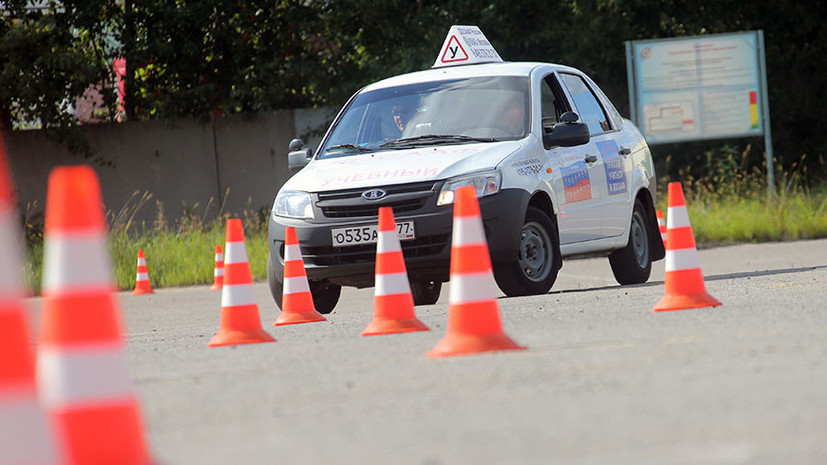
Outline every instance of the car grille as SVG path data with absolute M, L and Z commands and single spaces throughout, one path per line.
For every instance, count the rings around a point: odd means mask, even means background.
M 329 218 L 363 218 L 378 217 L 378 207 L 391 206 L 395 214 L 414 212 L 424 207 L 426 201 L 436 195 L 436 182 L 423 182 L 388 186 L 383 186 L 379 188 L 387 192 L 386 197 L 376 200 L 367 200 L 362 197 L 362 193 L 370 189 L 364 188 L 318 193 L 317 205 L 323 216 Z

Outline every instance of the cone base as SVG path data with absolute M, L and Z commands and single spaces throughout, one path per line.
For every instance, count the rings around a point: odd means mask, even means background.
M 426 353 L 426 356 L 433 358 L 452 356 L 469 355 L 483 352 L 513 350 L 526 350 L 526 347 L 519 345 L 505 334 L 492 334 L 490 335 L 448 335 L 435 346 L 434 349 Z
M 221 330 L 214 335 L 208 343 L 208 347 L 215 347 L 231 345 L 252 344 L 266 342 L 275 342 L 276 340 L 262 329 L 243 331 Z
M 664 295 L 653 308 L 651 312 L 656 312 L 680 310 L 696 308 L 713 307 L 722 305 L 722 303 L 704 291 L 703 293 L 686 295 L 682 294 L 678 294 Z
M 416 318 L 403 319 L 399 320 L 395 319 L 379 318 L 375 317 L 363 331 L 360 336 L 367 336 L 420 331 L 426 331 L 431 330 L 426 325 Z
M 141 288 L 135 288 L 131 293 L 131 295 L 139 295 L 150 294 L 154 294 L 154 291 L 150 288 L 151 289 Z
M 321 314 L 315 310 L 304 312 L 282 312 L 272 326 L 276 326 L 305 323 L 321 321 L 326 321 L 326 318 Z
M 211 290 L 222 290 L 223 286 L 220 284 L 214 284 L 208 289 Z

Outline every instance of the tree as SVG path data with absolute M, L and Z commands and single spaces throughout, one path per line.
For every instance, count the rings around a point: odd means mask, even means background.
M 115 115 L 116 95 L 112 88 L 112 61 L 119 53 L 116 41 L 117 18 L 121 10 L 113 0 L 54 1 L 40 2 L 41 7 L 26 6 L 31 3 L 23 0 L 4 1 L 4 9 L 0 22 L 0 116 L 5 127 L 39 125 L 48 131 L 51 136 L 65 142 L 76 151 L 90 153 L 84 138 L 77 132 L 77 120 L 74 115 L 74 105 L 90 87 L 101 87 L 102 105 L 109 111 L 101 113 L 104 118 L 111 118 Z

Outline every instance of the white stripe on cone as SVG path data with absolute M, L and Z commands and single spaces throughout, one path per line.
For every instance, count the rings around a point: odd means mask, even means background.
M 697 269 L 701 268 L 700 267 L 696 248 L 688 248 L 684 249 L 671 249 L 666 251 L 665 267 L 665 271 L 675 271 Z
M 45 241 L 44 248 L 43 281 L 43 294 L 76 290 L 90 289 L 110 289 L 112 280 L 109 273 L 110 267 L 107 250 L 103 236 L 99 231 L 83 233 L 50 233 Z
M 478 245 L 486 242 L 483 226 L 479 217 L 460 217 L 454 219 L 453 235 L 452 240 L 452 247 L 471 245 Z
M 377 253 L 385 253 L 401 251 L 401 246 L 396 230 L 391 231 L 380 231 L 378 234 Z
M 252 283 L 247 283 L 243 284 L 224 284 L 222 293 L 221 306 L 224 307 L 231 307 L 245 305 L 257 305 L 253 285 Z
M 456 274 L 451 276 L 449 297 L 450 304 L 460 304 L 492 300 L 496 298 L 496 292 L 497 286 L 495 281 L 491 272 L 482 272 L 480 273 L 470 273 Z
M 667 214 L 667 229 L 672 229 L 691 226 L 686 206 L 669 207 Z
M 393 295 L 400 294 L 407 294 L 411 292 L 407 274 L 408 273 L 399 273 L 377 274 L 375 278 L 375 296 Z
M 291 244 L 289 245 L 285 245 L 285 261 L 290 261 L 301 260 L 302 258 L 299 244 Z
M 98 344 L 81 346 L 80 348 L 42 346 L 38 355 L 37 369 L 39 393 L 44 406 L 50 409 L 73 407 L 83 404 L 105 404 L 132 398 L 132 388 L 123 349 L 119 344 Z
M 299 276 L 297 277 L 289 277 L 284 279 L 283 288 L 283 294 L 292 294 L 306 292 L 310 292 L 309 285 L 307 280 L 305 276 Z
M 217 277 L 224 276 L 224 268 L 215 268 L 214 271 L 214 276 Z
M 148 281 L 149 279 L 149 274 L 147 273 L 137 273 L 136 280 L 137 281 Z
M 220 262 L 224 260 L 224 254 L 222 253 L 217 253 L 215 257 L 215 260 L 216 262 Z
M 137 265 L 140 266 L 146 266 L 147 264 L 146 259 L 143 257 L 139 257 L 137 260 Z
M 248 257 L 245 244 L 244 242 L 239 241 L 237 242 L 226 242 L 226 256 L 225 265 L 229 264 L 248 263 Z

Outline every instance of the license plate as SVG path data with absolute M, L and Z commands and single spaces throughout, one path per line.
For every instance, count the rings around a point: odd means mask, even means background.
M 331 229 L 333 247 L 345 246 L 358 245 L 376 243 L 378 239 L 378 225 L 367 225 L 363 226 Z M 398 238 L 401 240 L 410 240 L 415 239 L 414 223 L 412 219 L 396 223 Z

